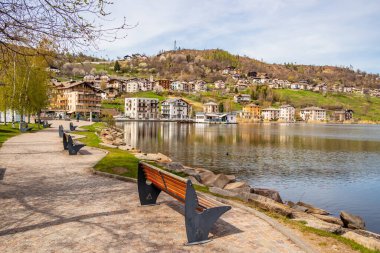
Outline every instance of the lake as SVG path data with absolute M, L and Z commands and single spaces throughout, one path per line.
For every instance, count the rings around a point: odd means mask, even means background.
M 139 148 L 144 152 L 160 152 L 169 156 L 176 161 L 192 167 L 203 167 L 213 171 L 236 175 L 237 178 L 247 181 L 251 186 L 275 189 L 279 191 L 283 200 L 300 201 L 306 202 L 327 210 L 337 217 L 342 209 L 365 218 L 367 229 L 380 233 L 380 126 L 374 125 L 285 124 L 249 124 L 227 125 L 186 124 L 163 122 L 124 122 L 117 125 L 124 129 L 127 143 Z

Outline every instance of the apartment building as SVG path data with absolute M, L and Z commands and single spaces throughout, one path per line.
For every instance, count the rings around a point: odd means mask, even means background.
M 282 105 L 280 108 L 279 116 L 279 120 L 285 122 L 294 122 L 295 120 L 295 108 L 293 106 L 289 105 Z
M 191 115 L 190 116 L 191 109 L 191 105 L 184 100 L 182 99 L 177 99 L 173 98 L 175 99 L 168 99 L 162 102 L 161 105 L 161 114 L 162 118 L 167 119 L 189 119 Z
M 263 109 L 261 112 L 262 118 L 263 120 L 270 121 L 274 121 L 279 119 L 280 111 L 279 109 L 273 108 L 270 107 L 270 108 Z
M 148 98 L 125 98 L 125 117 L 126 117 L 130 119 L 142 119 L 140 120 L 158 119 L 159 117 L 159 101 L 158 99 Z
M 318 107 L 308 107 L 300 110 L 300 117 L 305 121 L 325 121 L 326 119 L 326 110 Z

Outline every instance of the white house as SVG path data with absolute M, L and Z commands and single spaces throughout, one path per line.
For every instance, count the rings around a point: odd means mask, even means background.
M 279 120 L 286 122 L 294 122 L 295 120 L 295 108 L 293 106 L 289 105 L 282 105 L 280 108 L 279 116 Z
M 159 117 L 159 112 L 158 110 L 159 106 L 159 101 L 158 99 L 148 98 L 125 98 L 125 117 L 132 119 L 158 119 Z
M 207 86 L 205 81 L 201 80 L 200 80 L 196 82 L 195 81 L 194 90 L 195 91 L 199 92 L 202 91 L 207 91 Z
M 162 102 L 161 105 L 161 112 L 162 118 L 167 119 L 189 119 L 190 117 L 191 105 L 184 100 L 182 99 L 178 99 L 174 98 L 172 99 L 168 99 Z
M 234 98 L 234 102 L 237 103 L 247 103 L 251 101 L 251 96 L 248 94 L 238 94 L 240 95 L 235 95 Z
M 208 102 L 203 105 L 203 109 L 204 113 L 218 113 L 219 111 L 218 104 L 214 102 Z
M 300 110 L 300 117 L 305 121 L 325 121 L 326 119 L 326 110 L 318 107 L 308 107 Z
M 225 89 L 226 87 L 226 85 L 224 81 L 220 80 L 219 80 L 214 83 L 215 89 Z
M 127 93 L 133 93 L 141 91 L 149 91 L 153 89 L 153 85 L 149 80 L 145 79 L 134 78 L 134 79 L 127 80 L 125 84 Z
M 196 114 L 195 121 L 197 123 L 210 123 L 229 124 L 237 124 L 236 115 L 232 113 L 208 113 L 200 112 Z
M 272 121 L 278 120 L 279 119 L 280 111 L 279 109 L 273 108 L 269 107 L 271 108 L 262 109 L 261 113 L 263 120 Z
M 179 81 L 175 81 L 170 84 L 170 89 L 174 91 L 187 91 L 189 90 L 188 83 Z

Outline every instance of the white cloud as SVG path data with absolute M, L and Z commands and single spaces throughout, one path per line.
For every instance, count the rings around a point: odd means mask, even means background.
M 111 43 L 100 43 L 101 48 L 112 57 L 120 56 L 134 52 L 156 53 L 161 49 L 171 49 L 174 40 L 178 40 L 181 47 L 202 49 L 216 47 L 222 48 L 235 53 L 244 54 L 271 62 L 295 62 L 309 64 L 353 65 L 366 70 L 380 72 L 380 20 L 378 16 L 380 9 L 380 2 L 375 0 L 351 1 L 338 0 L 334 1 L 302 0 L 238 0 L 234 1 L 216 0 L 203 1 L 199 0 L 188 1 L 182 0 L 146 0 L 134 1 L 128 0 L 115 2 L 111 9 L 116 22 L 125 16 L 130 24 L 140 23 L 137 27 L 128 32 L 129 36 L 124 40 Z

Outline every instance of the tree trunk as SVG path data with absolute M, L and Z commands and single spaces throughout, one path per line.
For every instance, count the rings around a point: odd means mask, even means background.
M 6 115 L 7 115 L 6 110 L 7 110 L 5 107 L 4 114 L 4 125 L 7 125 L 7 121 L 6 118 L 7 120 Z

